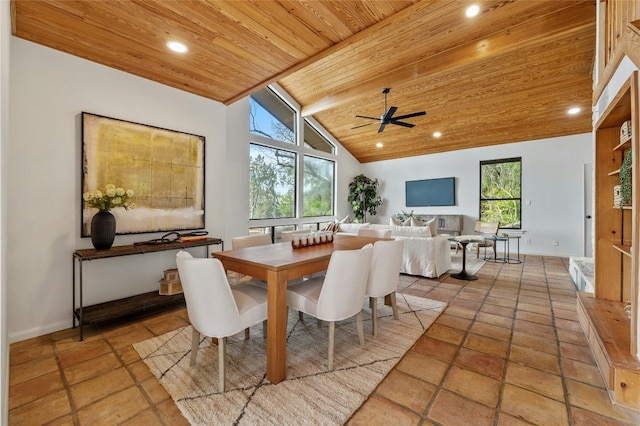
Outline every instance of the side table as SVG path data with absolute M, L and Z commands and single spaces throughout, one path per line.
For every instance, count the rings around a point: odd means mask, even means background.
M 520 253 L 519 244 L 521 237 L 520 235 L 493 235 L 485 237 L 485 240 L 493 242 L 494 254 L 493 258 L 487 257 L 486 252 L 486 245 L 485 248 L 485 254 L 483 260 L 488 261 L 499 263 L 521 263 L 520 257 Z M 515 240 L 517 245 L 517 258 L 511 258 L 510 248 L 511 240 Z M 503 242 L 503 256 L 498 258 L 497 254 L 498 242 Z
M 477 276 L 473 275 L 466 272 L 466 246 L 471 243 L 482 241 L 482 237 L 472 236 L 459 236 L 457 237 L 449 238 L 449 241 L 456 242 L 462 246 L 462 270 L 457 273 L 450 274 L 451 277 L 463 280 L 477 280 Z

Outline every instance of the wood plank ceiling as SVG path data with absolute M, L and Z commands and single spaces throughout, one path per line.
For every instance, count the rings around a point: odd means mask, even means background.
M 12 0 L 12 35 L 214 100 L 230 104 L 276 81 L 303 107 L 303 115 L 312 115 L 361 162 L 368 162 L 514 142 L 591 132 L 592 73 L 595 51 L 595 0 L 467 0 L 330 0 L 189 1 L 161 0 L 52 1 Z M 378 134 L 378 122 L 354 116 L 380 117 L 384 111 L 382 88 L 389 87 L 388 104 L 399 107 L 395 116 L 425 110 L 427 115 L 406 120 L 416 125 L 412 128 L 390 125 Z M 180 55 L 168 52 L 165 46 L 170 39 L 186 43 L 190 52 Z M 471 19 L 465 17 L 465 8 L 473 3 L 481 7 L 479 15 Z M 575 105 L 583 109 L 576 116 L 567 116 L 567 110 Z M 433 136 L 435 130 L 443 133 L 439 139 Z

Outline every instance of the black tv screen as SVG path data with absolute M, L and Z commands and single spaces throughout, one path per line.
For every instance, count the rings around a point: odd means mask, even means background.
M 455 177 L 445 178 L 430 179 L 411 181 L 406 181 L 406 207 L 435 206 L 455 206 Z

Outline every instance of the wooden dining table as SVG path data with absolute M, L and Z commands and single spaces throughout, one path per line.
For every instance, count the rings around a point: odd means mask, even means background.
M 383 239 L 379 238 L 342 235 L 335 235 L 333 242 L 320 244 L 307 247 L 294 249 L 290 242 L 279 243 L 250 247 L 234 250 L 214 252 L 213 256 L 221 261 L 226 270 L 233 271 L 267 281 L 268 304 L 267 329 L 267 377 L 274 385 L 286 379 L 287 357 L 286 345 L 287 325 L 287 302 L 286 293 L 288 281 L 306 276 L 327 269 L 332 253 L 337 250 L 354 250 Z

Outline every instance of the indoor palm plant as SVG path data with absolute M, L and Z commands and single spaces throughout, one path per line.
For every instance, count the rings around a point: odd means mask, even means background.
M 366 214 L 376 215 L 377 209 L 382 203 L 382 198 L 376 194 L 379 186 L 379 181 L 376 179 L 371 179 L 362 174 L 360 174 L 354 178 L 352 182 L 349 185 L 349 192 L 348 201 L 351 203 L 354 215 L 357 221 L 366 222 Z

